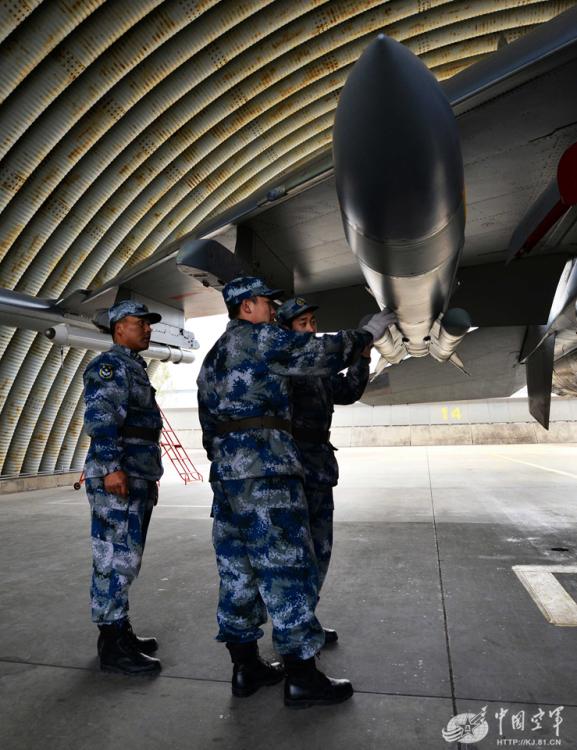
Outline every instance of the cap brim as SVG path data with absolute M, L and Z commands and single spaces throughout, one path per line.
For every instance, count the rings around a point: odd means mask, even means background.
M 265 293 L 263 292 L 258 294 L 257 296 L 261 296 L 266 297 L 270 299 L 275 299 L 284 294 L 284 290 L 280 289 L 275 289 L 273 290 L 269 290 Z
M 162 318 L 161 314 L 149 312 L 151 313 L 134 314 L 133 313 L 134 317 L 144 318 L 150 322 L 150 324 L 154 324 L 160 322 Z
M 303 307 L 297 312 L 293 315 L 291 317 L 287 322 L 291 322 L 302 315 L 308 312 L 312 312 L 318 310 L 320 306 L 310 304 L 312 305 L 307 305 Z
M 277 311 L 277 321 L 282 325 L 289 327 L 292 322 L 299 317 L 307 312 L 311 312 L 316 311 L 320 307 L 317 305 L 311 305 L 313 304 L 305 306 L 296 313 L 289 318 L 286 317 L 282 314 L 279 316 Z

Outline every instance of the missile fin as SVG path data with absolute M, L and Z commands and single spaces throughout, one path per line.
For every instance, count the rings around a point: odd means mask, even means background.
M 447 361 L 449 362 L 458 369 L 466 376 L 470 377 L 471 375 L 465 368 L 463 363 L 461 359 L 457 354 L 458 353 L 453 353 Z
M 386 368 L 390 366 L 389 361 L 385 357 L 381 355 L 376 367 L 375 372 L 370 375 L 370 380 L 371 382 L 377 378 Z
M 526 361 L 526 372 L 529 403 L 529 410 L 531 414 L 545 429 L 549 430 L 552 380 L 553 373 L 555 341 L 556 335 L 554 334 L 547 337 L 530 355 Z

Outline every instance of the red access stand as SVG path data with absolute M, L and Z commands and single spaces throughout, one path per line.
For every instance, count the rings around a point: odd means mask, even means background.
M 182 445 L 176 433 L 170 424 L 164 413 L 161 411 L 163 422 L 163 428 L 161 434 L 160 444 L 162 451 L 162 457 L 166 456 L 171 462 L 185 485 L 197 481 L 203 481 L 203 477 L 193 464 L 185 449 Z M 84 481 L 84 472 L 82 472 L 78 481 L 73 484 L 74 490 L 80 490 L 81 486 Z

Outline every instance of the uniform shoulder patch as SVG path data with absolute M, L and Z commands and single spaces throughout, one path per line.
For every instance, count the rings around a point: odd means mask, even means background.
M 99 373 L 100 377 L 104 380 L 110 380 L 114 377 L 114 372 L 113 367 L 109 364 L 102 364 L 99 369 Z

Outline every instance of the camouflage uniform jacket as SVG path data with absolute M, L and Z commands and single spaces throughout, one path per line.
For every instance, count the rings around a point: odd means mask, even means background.
M 348 370 L 346 374 L 338 374 L 322 378 L 311 376 L 291 378 L 293 418 L 293 426 L 300 429 L 329 432 L 335 404 L 345 405 L 355 403 L 362 395 L 368 383 L 370 359 L 361 356 Z M 338 466 L 334 453 L 335 449 L 330 443 L 308 442 L 298 439 L 297 444 L 305 475 L 305 486 L 335 486 L 338 481 Z
M 302 373 L 324 376 L 335 374 L 356 360 L 365 346 L 372 341 L 370 334 L 364 331 L 345 331 L 317 338 L 312 334 L 292 332 L 271 324 L 255 324 L 242 320 L 233 320 L 205 358 L 198 379 L 199 416 L 203 433 L 203 444 L 212 463 L 209 481 L 240 479 L 282 475 L 304 477 L 295 442 L 289 433 L 279 429 L 252 429 L 217 435 L 218 423 L 252 417 L 268 416 L 291 420 L 290 377 Z
M 91 439 L 84 470 L 86 477 L 101 477 L 118 470 L 123 470 L 130 476 L 151 480 L 158 480 L 163 473 L 158 443 L 140 438 L 120 436 L 121 427 L 139 427 L 159 430 L 163 427 L 160 411 L 155 399 L 155 390 L 150 383 L 143 357 L 127 348 L 116 344 L 110 350 L 95 357 L 88 365 L 84 374 L 84 397 L 86 406 L 84 418 L 84 428 Z

